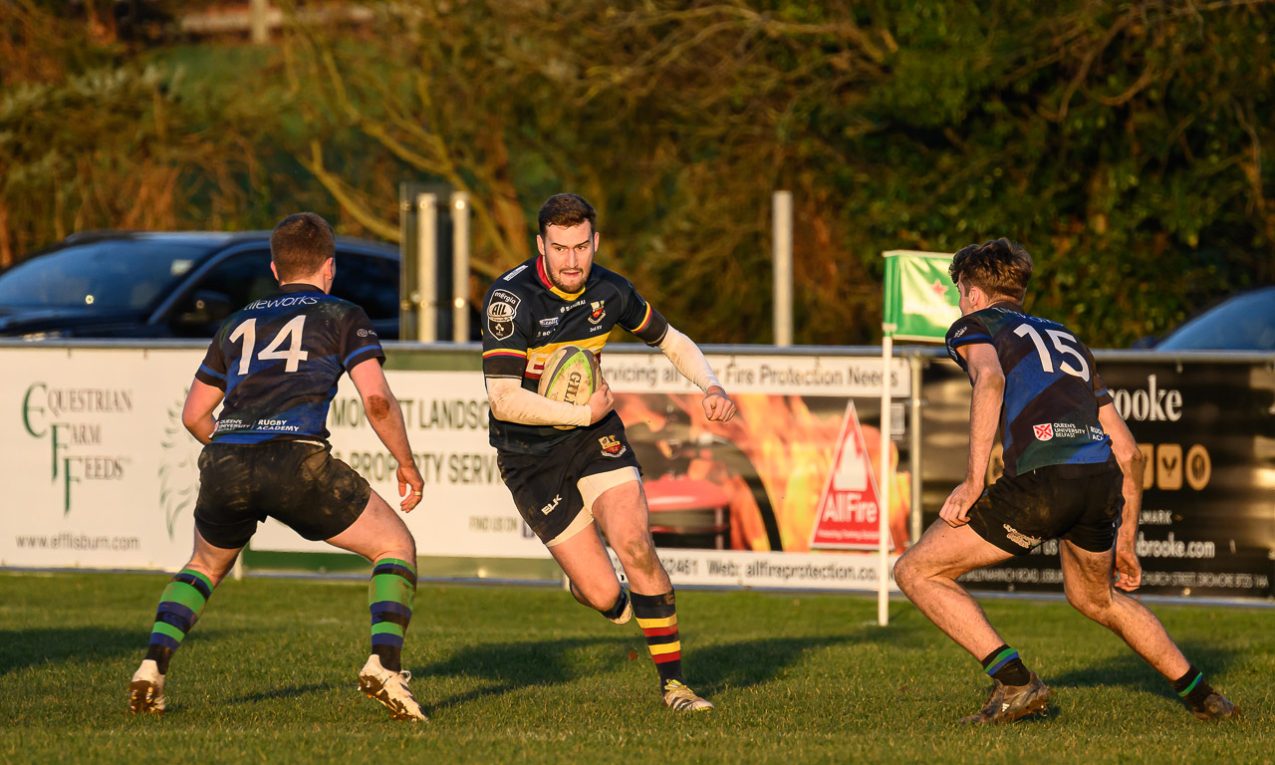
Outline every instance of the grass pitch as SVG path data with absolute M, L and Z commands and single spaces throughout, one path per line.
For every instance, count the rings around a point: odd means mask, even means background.
M 1001 727 L 965 729 L 954 722 L 982 704 L 989 684 L 976 665 L 905 601 L 893 601 L 889 628 L 875 626 L 875 600 L 858 596 L 685 591 L 678 593 L 687 680 L 719 706 L 709 715 L 677 716 L 660 706 L 654 671 L 635 625 L 615 627 L 556 589 L 422 585 L 404 662 L 414 672 L 413 689 L 433 718 L 427 725 L 400 724 L 356 691 L 356 674 L 367 653 L 366 589 L 360 582 L 257 578 L 222 584 L 174 661 L 168 679 L 168 715 L 137 719 L 126 714 L 126 684 L 142 655 L 164 575 L 86 574 L 0 574 L 0 762 L 366 762 L 493 763 L 910 762 L 1271 762 L 1275 752 L 1275 610 L 1189 606 L 1152 606 L 1187 653 L 1247 713 L 1243 721 L 1218 724 L 1194 721 L 1164 682 L 1111 635 L 1058 602 L 985 600 L 990 618 L 1056 692 L 1050 717 Z

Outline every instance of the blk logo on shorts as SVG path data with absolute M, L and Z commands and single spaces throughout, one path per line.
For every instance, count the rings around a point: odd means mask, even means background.
M 598 439 L 602 452 L 603 456 L 614 458 L 619 457 L 626 453 L 627 447 L 613 435 L 606 435 Z
M 1048 441 L 1053 439 L 1054 435 L 1052 423 L 1046 423 L 1042 424 L 1033 425 L 1033 432 L 1038 441 Z

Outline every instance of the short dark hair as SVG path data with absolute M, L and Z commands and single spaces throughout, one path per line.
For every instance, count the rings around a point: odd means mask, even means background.
M 596 231 L 596 211 L 586 200 L 576 194 L 560 193 L 549 197 L 541 207 L 538 216 L 539 233 L 543 236 L 549 225 L 568 227 L 578 225 L 587 221 L 590 225 L 591 233 Z
M 980 244 L 972 244 L 962 248 L 954 256 L 949 269 L 950 277 L 955 285 L 963 278 L 968 285 L 976 286 L 989 295 L 1009 297 L 1021 303 L 1024 299 L 1033 268 L 1033 262 L 1029 253 L 1019 244 L 1003 237 Z
M 302 212 L 287 216 L 275 226 L 270 238 L 271 256 L 281 281 L 302 277 L 317 272 L 326 260 L 335 256 L 335 241 L 333 228 L 324 218 L 312 212 Z

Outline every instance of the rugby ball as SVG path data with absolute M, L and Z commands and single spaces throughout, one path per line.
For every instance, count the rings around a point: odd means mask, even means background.
M 600 384 L 600 369 L 593 353 L 575 346 L 569 345 L 556 350 L 545 362 L 539 382 L 537 392 L 541 395 L 556 401 L 561 401 L 576 405 L 585 405 Z

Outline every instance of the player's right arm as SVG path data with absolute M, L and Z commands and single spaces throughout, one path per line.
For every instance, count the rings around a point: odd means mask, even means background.
M 552 400 L 522 386 L 528 358 L 528 329 L 530 307 L 512 287 L 493 286 L 484 299 L 483 370 L 492 417 L 500 421 L 537 426 L 586 426 L 601 420 L 614 406 L 609 386 L 603 381 L 585 406 Z
M 395 396 L 391 390 L 377 358 L 367 358 L 349 369 L 349 375 L 360 395 L 368 420 L 374 431 L 398 463 L 397 474 L 399 494 L 402 498 L 400 505 L 402 512 L 410 512 L 421 502 L 423 490 L 423 479 L 414 461 L 401 409 Z
M 959 345 L 956 350 L 964 361 L 973 386 L 970 420 L 969 452 L 966 479 L 950 493 L 940 511 L 940 517 L 954 528 L 969 523 L 968 511 L 983 491 L 1003 399 L 1005 378 L 995 347 L 986 341 Z
M 1136 590 L 1141 584 L 1141 567 L 1136 554 L 1136 539 L 1141 507 L 1143 477 L 1146 459 L 1145 455 L 1139 448 L 1126 423 L 1116 410 L 1114 404 L 1109 401 L 1099 406 L 1098 415 L 1100 424 L 1112 441 L 1112 451 L 1123 474 L 1122 493 L 1124 500 L 1121 523 L 1117 534 L 1115 563 L 1117 576 L 1116 587 L 1126 591 Z
M 192 383 L 183 407 L 182 422 L 189 432 L 202 444 L 209 444 L 216 427 L 216 422 L 213 413 L 224 397 L 223 391 L 219 388 L 204 382 L 197 377 Z

